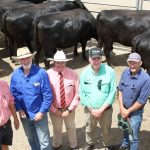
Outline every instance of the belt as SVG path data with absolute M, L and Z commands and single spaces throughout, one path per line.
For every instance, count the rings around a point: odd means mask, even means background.
M 64 108 L 56 108 L 60 111 L 63 112 L 68 110 L 68 107 Z
M 7 127 L 10 121 L 10 119 L 6 122 L 8 123 L 4 123 L 6 124 L 0 126 L 0 129 L 5 128 Z

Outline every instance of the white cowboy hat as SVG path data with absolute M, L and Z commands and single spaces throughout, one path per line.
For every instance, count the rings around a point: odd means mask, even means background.
M 34 53 L 31 53 L 27 47 L 21 47 L 23 48 L 18 48 L 17 51 L 17 56 L 15 57 L 14 55 L 13 59 L 19 60 L 20 59 L 26 58 L 32 56 L 32 57 L 36 54 L 36 50 Z
M 68 58 L 67 60 L 65 53 L 61 50 L 59 51 L 57 51 L 54 56 L 54 58 L 47 58 L 47 60 L 50 60 L 60 62 L 65 62 L 70 60 Z

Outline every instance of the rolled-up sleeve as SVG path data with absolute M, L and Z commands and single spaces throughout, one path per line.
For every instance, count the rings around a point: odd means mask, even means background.
M 148 98 L 150 95 L 150 77 L 147 81 L 146 79 L 144 84 L 143 82 L 143 85 L 141 89 L 140 94 L 137 99 L 138 102 L 142 104 L 145 104 L 147 102 Z

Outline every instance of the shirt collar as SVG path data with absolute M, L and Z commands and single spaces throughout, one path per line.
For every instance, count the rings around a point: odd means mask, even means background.
M 61 71 L 62 76 L 64 76 L 66 71 L 66 66 L 62 72 Z M 57 73 L 59 77 L 59 72 L 54 68 L 54 69 Z
M 92 67 L 92 65 L 90 66 L 93 74 L 98 76 L 99 75 L 100 75 L 103 70 L 103 64 L 101 64 L 99 69 L 98 72 L 99 73 L 95 73 Z
M 28 76 L 33 74 L 34 73 L 34 69 L 35 65 L 32 64 L 31 68 L 30 69 L 29 75 Z M 22 66 L 19 68 L 22 73 L 24 74 L 24 70 Z
M 138 71 L 136 75 L 132 76 L 131 74 L 131 70 L 129 68 L 128 72 L 128 76 L 129 74 L 130 78 L 136 78 L 136 80 L 139 76 L 141 72 L 141 69 Z

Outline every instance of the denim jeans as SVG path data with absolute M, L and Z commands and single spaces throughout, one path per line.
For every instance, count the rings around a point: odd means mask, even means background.
M 138 150 L 139 142 L 139 134 L 142 121 L 143 114 L 143 110 L 138 110 L 136 111 L 131 113 L 130 116 L 130 121 L 131 127 L 133 131 L 133 136 L 129 135 L 128 132 L 129 131 L 124 131 L 123 134 L 123 141 L 122 146 L 126 147 L 130 146 L 130 150 Z
M 42 120 L 36 122 L 32 121 L 27 118 L 21 118 L 21 121 L 26 135 L 28 139 L 29 143 L 31 147 L 31 150 L 52 150 L 52 148 L 51 144 L 49 131 L 48 126 L 48 121 L 47 114 L 45 114 Z

